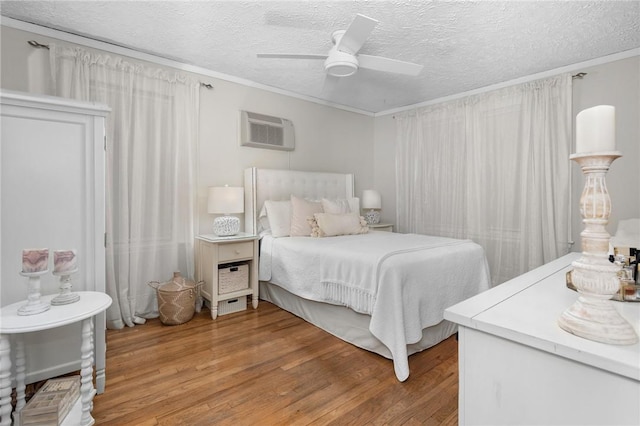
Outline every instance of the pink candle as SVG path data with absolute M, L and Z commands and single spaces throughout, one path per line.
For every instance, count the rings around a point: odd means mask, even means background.
M 40 272 L 47 271 L 48 267 L 49 249 L 45 248 L 43 249 L 24 249 L 22 256 L 22 272 L 27 273 Z
M 54 273 L 59 273 L 72 272 L 77 269 L 77 265 L 76 250 L 54 250 Z

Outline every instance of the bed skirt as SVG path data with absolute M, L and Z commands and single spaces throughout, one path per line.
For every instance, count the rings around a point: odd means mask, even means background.
M 358 313 L 346 307 L 313 301 L 299 297 L 272 283 L 261 281 L 259 293 L 261 299 L 271 303 L 301 318 L 327 332 L 341 339 L 358 347 L 378 354 L 389 359 L 393 358 L 388 348 L 369 332 L 370 315 Z M 407 346 L 408 356 L 433 346 L 454 334 L 458 329 L 454 323 L 444 320 L 437 324 L 422 330 L 422 339 L 418 342 Z

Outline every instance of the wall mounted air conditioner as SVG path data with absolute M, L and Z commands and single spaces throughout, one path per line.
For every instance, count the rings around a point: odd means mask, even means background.
M 292 151 L 295 146 L 295 139 L 293 123 L 289 120 L 285 119 L 246 111 L 241 111 L 240 145 L 244 146 Z

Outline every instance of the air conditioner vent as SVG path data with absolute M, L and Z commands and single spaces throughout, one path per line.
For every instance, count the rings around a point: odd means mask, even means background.
M 283 130 L 281 127 L 270 126 L 265 124 L 253 123 L 249 122 L 250 128 L 251 141 L 253 142 L 275 146 L 282 146 L 284 141 Z
M 293 124 L 290 120 L 246 111 L 241 111 L 241 118 L 240 145 L 245 146 L 283 150 L 293 150 L 295 146 L 295 140 Z

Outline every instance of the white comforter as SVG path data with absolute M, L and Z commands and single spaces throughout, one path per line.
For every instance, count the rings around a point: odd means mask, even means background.
M 407 345 L 421 340 L 423 329 L 437 324 L 443 320 L 443 313 L 446 308 L 489 288 L 490 282 L 488 265 L 482 248 L 471 241 L 404 233 L 374 232 L 366 234 L 323 238 L 301 237 L 274 238 L 267 235 L 262 240 L 260 263 L 260 280 L 272 282 L 301 297 L 317 301 L 347 306 L 359 312 L 371 315 L 370 332 L 390 349 L 397 378 L 402 382 L 409 377 Z

